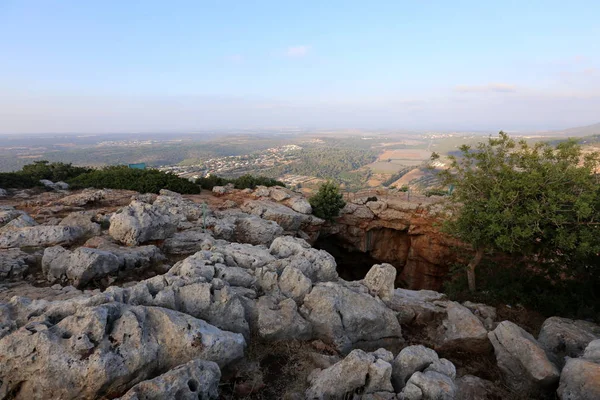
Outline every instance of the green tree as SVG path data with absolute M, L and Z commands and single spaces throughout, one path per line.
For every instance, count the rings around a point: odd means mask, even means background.
M 460 156 L 450 156 L 451 167 L 439 174 L 446 185 L 454 185 L 454 190 L 450 197 L 452 216 L 444 224 L 445 230 L 473 247 L 475 254 L 467 267 L 469 290 L 476 290 L 475 270 L 487 250 L 495 250 L 539 260 L 538 267 L 558 269 L 560 276 L 571 273 L 568 266 L 577 264 L 573 260 L 583 260 L 600 252 L 600 232 L 598 219 L 600 207 L 597 170 L 599 163 L 598 153 L 584 154 L 580 146 L 572 139 L 553 146 L 547 143 L 540 143 L 530 146 L 524 141 L 516 142 L 501 130 L 497 138 L 490 137 L 487 142 L 479 143 L 474 149 L 466 145 L 460 146 Z
M 347 204 L 344 201 L 338 185 L 331 181 L 328 181 L 321 185 L 317 193 L 310 198 L 309 201 L 313 209 L 313 214 L 318 217 L 323 219 L 330 220 L 339 215 L 339 211 Z

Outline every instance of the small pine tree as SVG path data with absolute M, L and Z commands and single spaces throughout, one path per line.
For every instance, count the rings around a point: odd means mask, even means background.
M 313 214 L 318 217 L 327 220 L 331 220 L 339 215 L 339 212 L 346 204 L 341 193 L 338 185 L 331 181 L 328 181 L 322 185 L 321 185 L 317 193 L 308 200 L 313 209 Z

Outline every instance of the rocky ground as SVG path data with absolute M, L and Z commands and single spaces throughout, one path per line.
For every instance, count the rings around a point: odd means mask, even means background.
M 106 190 L 88 190 L 72 193 L 60 187 L 51 192 L 6 192 L 0 202 L 0 399 L 501 399 L 600 399 L 600 325 L 552 316 L 537 329 L 505 319 L 506 311 L 481 304 L 453 302 L 437 291 L 394 288 L 400 276 L 421 286 L 436 285 L 441 260 L 453 243 L 433 231 L 428 209 L 377 199 L 357 199 L 346 207 L 337 224 L 328 224 L 312 215 L 307 200 L 287 189 L 258 187 L 255 191 L 216 187 L 215 192 L 186 197 L 165 190 L 158 195 Z M 380 259 L 394 258 L 396 267 L 385 263 L 373 265 L 362 279 L 348 282 L 340 277 L 334 256 L 310 246 L 320 235 L 336 235 L 379 252 Z

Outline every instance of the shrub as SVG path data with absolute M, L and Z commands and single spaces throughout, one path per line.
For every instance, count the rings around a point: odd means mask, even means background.
M 52 163 L 42 160 L 24 166 L 21 171 L 5 173 L 0 173 L 0 187 L 5 188 L 30 188 L 38 186 L 43 186 L 39 181 L 43 179 L 49 180 L 54 182 L 67 180 L 91 171 L 91 169 L 82 167 L 76 167 L 69 163 L 67 164 L 59 162 Z
M 110 166 L 99 170 L 95 170 L 78 176 L 70 180 L 69 183 L 73 189 L 90 187 L 132 190 L 144 193 L 158 193 L 161 189 L 165 189 L 184 194 L 195 194 L 200 193 L 200 186 L 176 175 L 152 169 L 145 170 L 133 169 L 123 166 Z
M 322 185 L 321 185 L 317 193 L 308 200 L 313 209 L 313 214 L 318 217 L 326 220 L 330 220 L 339 215 L 339 212 L 345 205 L 342 194 L 340 193 L 339 186 L 331 181 L 328 181 Z
M 231 178 L 231 179 L 219 177 L 215 175 L 210 175 L 209 177 L 196 179 L 196 181 L 202 188 L 210 190 L 215 186 L 223 186 L 230 183 L 233 184 L 236 189 L 244 189 L 248 188 L 253 189 L 257 186 L 265 186 L 269 187 L 276 186 L 286 187 L 283 182 L 270 178 L 262 176 L 255 176 L 247 174 L 237 178 Z

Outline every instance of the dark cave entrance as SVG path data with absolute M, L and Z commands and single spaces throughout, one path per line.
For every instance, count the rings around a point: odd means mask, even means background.
M 353 248 L 335 236 L 330 236 L 320 236 L 313 245 L 313 247 L 320 250 L 324 250 L 331 254 L 335 259 L 337 264 L 337 271 L 340 277 L 345 280 L 350 281 L 360 280 L 364 278 L 367 273 L 374 264 L 380 264 L 381 262 L 371 256 L 369 252 L 363 252 Z

